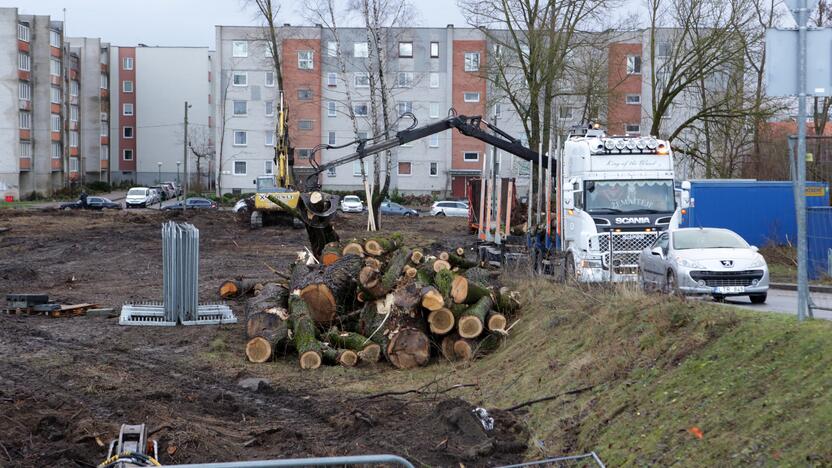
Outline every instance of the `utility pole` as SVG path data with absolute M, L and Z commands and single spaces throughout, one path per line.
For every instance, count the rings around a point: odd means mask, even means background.
M 184 106 L 184 134 L 183 147 L 184 169 L 183 199 L 183 211 L 186 211 L 186 203 L 188 191 L 188 143 L 188 110 L 190 106 L 186 100 Z
M 795 201 L 797 214 L 798 242 L 798 320 L 803 321 L 807 317 L 809 292 L 808 287 L 808 273 L 807 262 L 808 258 L 806 223 L 806 207 L 805 188 L 806 166 L 806 67 L 808 11 L 808 0 L 799 0 L 796 17 L 798 28 L 798 101 L 799 106 L 798 115 L 797 187 L 798 196 Z
M 497 158 L 497 146 L 492 146 L 491 176 L 492 180 L 491 188 L 492 192 L 492 205 L 488 207 L 492 211 L 491 219 L 496 220 L 493 240 L 499 245 L 502 242 L 499 234 L 499 225 L 500 221 L 498 217 L 500 201 L 499 199 L 501 192 L 497 187 L 498 180 L 497 173 L 498 169 Z M 495 112 L 494 119 L 494 125 L 497 126 L 497 116 Z M 491 227 L 489 224 L 488 229 L 490 234 Z

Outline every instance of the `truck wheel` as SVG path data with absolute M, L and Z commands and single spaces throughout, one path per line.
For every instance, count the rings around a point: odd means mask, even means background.
M 252 211 L 250 218 L 250 228 L 253 230 L 259 229 L 263 227 L 263 217 L 260 211 L 254 210 L 256 211 Z

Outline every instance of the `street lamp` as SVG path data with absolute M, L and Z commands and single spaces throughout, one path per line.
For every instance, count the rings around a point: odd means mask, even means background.
M 158 177 L 157 184 L 161 184 L 161 172 L 162 162 L 157 162 L 158 168 Z
M 177 200 L 179 200 L 179 191 L 181 190 L 180 177 L 179 173 L 180 169 L 181 161 L 177 161 L 176 163 L 177 169 L 176 186 L 177 184 Z

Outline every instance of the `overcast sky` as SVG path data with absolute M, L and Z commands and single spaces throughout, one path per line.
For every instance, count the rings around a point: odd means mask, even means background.
M 73 36 L 99 37 L 116 45 L 130 46 L 139 44 L 173 46 L 203 46 L 214 47 L 215 25 L 260 25 L 253 11 L 245 6 L 245 0 L 16 0 L 0 0 L 0 7 L 17 7 L 22 14 L 50 15 L 60 21 L 66 8 L 67 35 Z M 466 23 L 454 0 L 415 0 L 418 16 L 412 26 L 436 26 L 443 27 L 450 23 L 464 27 Z M 281 22 L 296 24 L 307 24 L 298 8 L 304 2 L 297 0 L 284 2 L 285 6 L 281 11 Z

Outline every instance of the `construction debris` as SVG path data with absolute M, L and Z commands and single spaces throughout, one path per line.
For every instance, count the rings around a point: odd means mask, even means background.
M 91 309 L 97 307 L 97 305 L 88 303 L 74 304 L 62 304 L 49 301 L 48 295 L 44 294 L 6 294 L 6 307 L 2 309 L 3 313 L 9 315 L 43 315 L 55 318 L 62 317 L 71 317 L 84 315 Z
M 406 247 L 400 235 L 360 240 L 354 238 L 342 243 L 330 241 L 321 252 L 322 263 L 309 262 L 308 255 L 300 255 L 282 282 L 225 281 L 218 292 L 226 297 L 248 294 L 245 305 L 247 342 L 244 350 L 250 362 L 266 362 L 280 356 L 296 355 L 300 368 L 313 369 L 325 363 L 351 367 L 361 362 L 377 363 L 382 356 L 395 367 L 404 369 L 427 365 L 435 354 L 447 360 L 470 360 L 497 349 L 507 337 L 507 324 L 520 308 L 519 294 L 499 285 L 494 273 L 481 267 L 476 261 L 465 258 L 465 250 L 460 248 L 450 252 Z

